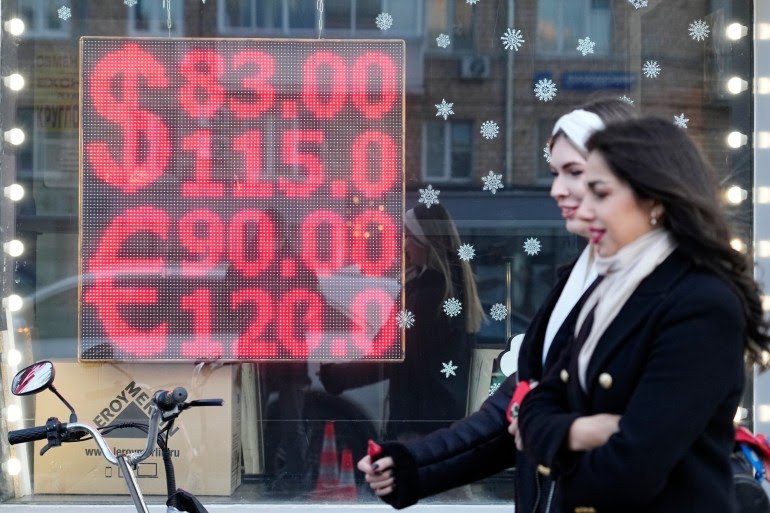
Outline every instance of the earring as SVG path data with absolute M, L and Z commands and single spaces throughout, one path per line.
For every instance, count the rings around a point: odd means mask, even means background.
M 655 211 L 652 211 L 650 215 L 650 223 L 652 226 L 656 226 L 658 222 L 657 215 Z

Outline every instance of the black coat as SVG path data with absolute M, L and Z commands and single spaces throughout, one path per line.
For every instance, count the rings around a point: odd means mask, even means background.
M 729 463 L 734 437 L 733 419 L 743 390 L 745 325 L 740 300 L 727 283 L 711 274 L 698 270 L 677 250 L 641 283 L 600 339 L 586 373 L 587 393 L 582 390 L 577 377 L 577 350 L 570 346 L 542 383 L 527 396 L 520 411 L 519 424 L 527 453 L 535 461 L 550 468 L 556 480 L 562 512 L 632 513 L 637 512 L 675 513 L 730 513 L 735 511 L 733 481 Z M 577 417 L 601 413 L 621 414 L 620 429 L 604 446 L 588 452 L 571 452 L 565 445 L 570 426 Z
M 508 432 L 506 411 L 517 383 L 517 375 L 508 378 L 492 396 L 486 400 L 478 411 L 446 428 L 432 433 L 420 439 L 402 443 L 383 443 L 384 453 L 394 458 L 396 486 L 393 493 L 383 497 L 384 501 L 399 509 L 415 504 L 418 500 L 492 475 L 516 465 L 516 497 L 517 511 L 531 513 L 537 502 L 537 489 L 546 490 L 549 484 L 535 481 L 544 480 L 521 453 L 517 454 L 513 437 Z M 546 300 L 534 316 L 527 331 L 519 354 L 518 373 L 524 379 L 540 380 L 543 370 L 542 360 L 543 340 L 550 315 L 565 285 L 572 267 L 568 266 L 559 271 L 556 283 Z M 574 322 L 572 313 L 554 337 L 546 362 L 546 370 L 558 360 L 558 355 L 569 338 L 567 326 Z
M 454 317 L 447 316 L 443 310 L 445 287 L 444 275 L 437 270 L 428 269 L 405 284 L 406 309 L 412 312 L 415 318 L 414 326 L 406 330 L 404 361 L 383 363 L 359 361 L 337 364 L 323 364 L 320 370 L 320 378 L 326 390 L 334 394 L 387 379 L 389 380 L 389 413 L 385 431 L 385 439 L 406 438 L 426 434 L 447 426 L 465 415 L 471 357 L 475 336 L 466 332 L 464 312 Z M 464 304 L 465 300 L 460 267 L 452 268 L 454 296 Z M 447 377 L 441 373 L 444 363 L 456 365 L 455 374 Z

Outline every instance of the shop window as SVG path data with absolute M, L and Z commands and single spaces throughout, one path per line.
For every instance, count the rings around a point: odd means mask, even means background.
M 426 27 L 428 48 L 436 49 L 435 40 L 439 34 L 446 34 L 450 36 L 449 50 L 456 51 L 473 50 L 475 19 L 473 6 L 469 4 L 464 0 L 428 0 L 426 7 L 427 20 Z
M 182 36 L 184 33 L 184 19 L 183 2 L 172 2 L 171 7 L 171 27 L 168 26 L 168 14 L 162 3 L 152 0 L 138 0 L 137 5 L 127 7 L 128 19 L 128 34 L 138 36 Z
M 421 34 L 423 0 L 326 0 L 324 7 L 324 25 L 327 30 L 334 32 L 372 36 L 379 35 L 386 37 L 415 37 Z M 386 31 L 380 31 L 375 22 L 377 15 L 384 12 L 390 14 L 393 19 L 393 26 Z
M 35 39 L 61 39 L 69 37 L 70 32 L 69 28 L 70 24 L 66 22 L 59 17 L 58 9 L 61 7 L 58 3 L 47 0 L 19 0 L 18 7 L 20 16 L 26 23 L 25 37 L 29 37 Z
M 424 123 L 423 136 L 423 178 L 427 181 L 470 181 L 472 174 L 472 150 L 473 124 L 469 121 L 439 122 L 432 121 Z
M 538 54 L 547 56 L 574 57 L 578 40 L 589 36 L 595 44 L 592 56 L 608 55 L 612 50 L 612 8 L 609 0 L 573 0 L 569 2 L 563 2 L 559 0 L 542 0 L 537 3 L 537 50 Z

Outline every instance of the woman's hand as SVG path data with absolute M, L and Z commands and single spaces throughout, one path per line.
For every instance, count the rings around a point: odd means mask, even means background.
M 588 451 L 599 447 L 607 443 L 610 437 L 619 431 L 619 422 L 622 416 L 613 414 L 598 414 L 589 416 L 580 417 L 574 421 L 570 427 L 568 445 L 569 449 L 573 451 Z
M 378 496 L 384 496 L 389 494 L 395 489 L 395 483 L 393 475 L 394 465 L 394 460 L 390 457 L 383 457 L 372 464 L 371 458 L 368 454 L 358 462 L 357 468 L 365 474 L 365 479 L 374 492 Z

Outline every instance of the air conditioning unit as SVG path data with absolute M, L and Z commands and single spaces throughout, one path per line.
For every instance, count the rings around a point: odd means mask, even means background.
M 460 78 L 467 80 L 480 80 L 488 78 L 490 74 L 490 58 L 487 56 L 464 56 L 460 61 Z

